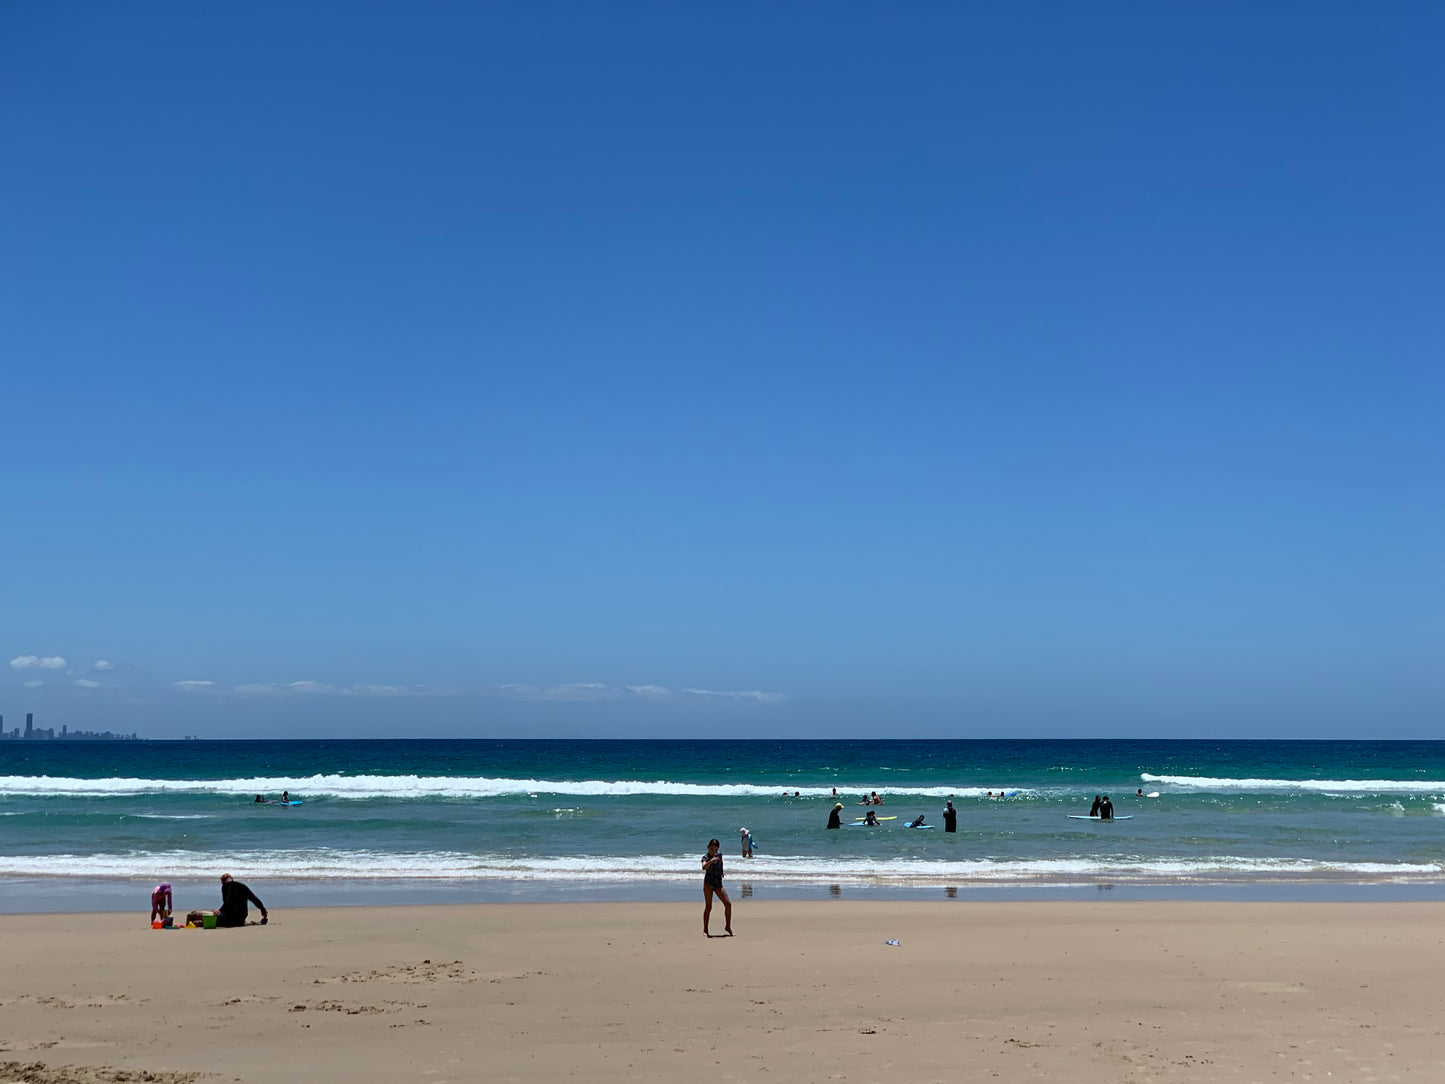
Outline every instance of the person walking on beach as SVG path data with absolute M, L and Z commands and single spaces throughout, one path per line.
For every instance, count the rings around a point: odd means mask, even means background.
M 827 829 L 841 829 L 841 810 L 844 808 L 842 803 L 837 803 L 830 813 L 827 825 Z
M 957 811 L 951 801 L 947 801 L 945 809 L 943 813 L 945 832 L 956 832 L 957 816 Z
M 246 925 L 248 916 L 248 903 L 254 903 L 262 913 L 261 925 L 268 923 L 268 910 L 259 898 L 243 883 L 236 880 L 228 873 L 221 876 L 222 904 L 216 914 L 218 927 L 240 927 Z
M 704 874 L 704 884 L 703 889 L 705 904 L 703 914 L 703 924 L 705 936 L 710 937 L 709 924 L 714 894 L 720 899 L 724 906 L 726 936 L 732 936 L 731 921 L 731 901 L 723 885 L 724 869 L 719 840 L 715 838 L 709 841 L 707 853 L 703 856 L 701 861 Z

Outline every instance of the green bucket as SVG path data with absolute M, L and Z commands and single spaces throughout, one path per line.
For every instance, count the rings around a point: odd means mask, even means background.
M 217 916 L 213 914 L 207 914 L 203 916 L 203 929 L 214 929 L 217 925 Z

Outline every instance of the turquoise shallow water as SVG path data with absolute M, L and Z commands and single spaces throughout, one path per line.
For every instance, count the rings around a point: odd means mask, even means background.
M 538 899 L 596 884 L 644 897 L 691 890 L 707 838 L 720 837 L 734 879 L 744 872 L 752 885 L 805 894 L 841 886 L 874 888 L 1315 884 L 1445 885 L 1445 742 L 888 741 L 476 741 L 0 743 L 0 895 L 20 884 L 209 880 L 222 871 L 243 871 L 249 880 L 309 885 L 321 894 L 361 883 L 436 887 L 532 886 Z M 825 831 L 835 787 L 851 819 L 865 790 L 884 794 L 885 827 Z M 1070 820 L 1104 792 L 1129 819 L 1108 826 Z M 744 866 L 736 855 L 742 825 L 754 832 L 758 855 Z M 255 793 L 275 798 L 285 788 L 305 802 L 297 807 L 253 804 Z M 950 795 L 960 811 L 958 833 L 942 832 L 942 804 Z M 902 826 L 921 813 L 937 829 L 917 832 Z

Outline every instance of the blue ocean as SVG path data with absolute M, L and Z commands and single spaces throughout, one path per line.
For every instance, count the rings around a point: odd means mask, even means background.
M 133 896 L 160 880 L 210 885 L 225 870 L 312 902 L 368 898 L 568 898 L 604 890 L 614 898 L 665 898 L 697 889 L 699 855 L 713 836 L 723 841 L 730 883 L 775 896 L 853 893 L 860 889 L 957 890 L 990 887 L 1445 884 L 1445 742 L 994 740 L 940 741 L 434 740 L 202 741 L 0 742 L 0 907 L 40 909 L 106 885 Z M 880 827 L 826 830 L 829 811 L 841 801 L 845 825 L 863 815 L 862 796 L 876 790 L 883 798 Z M 1120 819 L 1108 825 L 1068 818 L 1088 811 L 1095 794 L 1109 794 Z M 957 833 L 943 832 L 943 805 L 950 798 L 959 810 Z M 754 835 L 755 857 L 739 858 L 742 827 Z M 265 804 L 287 791 L 302 805 Z M 921 814 L 931 830 L 905 827 Z

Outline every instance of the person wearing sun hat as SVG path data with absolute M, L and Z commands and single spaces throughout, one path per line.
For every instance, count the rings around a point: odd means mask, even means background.
M 841 803 L 836 803 L 830 814 L 827 826 L 828 829 L 837 829 L 841 828 L 841 812 L 844 807 Z

